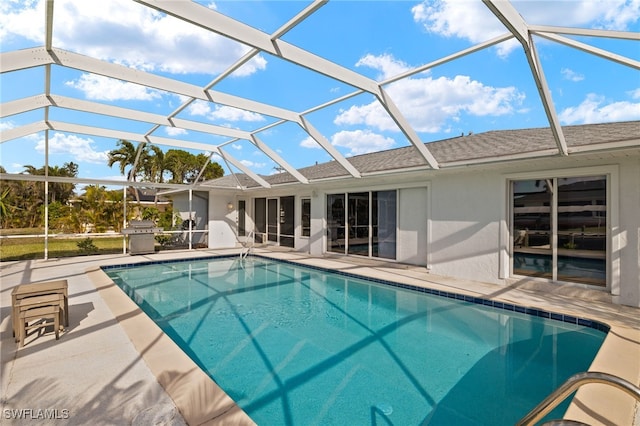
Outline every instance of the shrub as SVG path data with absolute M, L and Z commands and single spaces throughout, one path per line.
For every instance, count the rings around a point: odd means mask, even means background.
M 77 245 L 78 248 L 81 253 L 86 254 L 97 253 L 98 251 L 98 247 L 94 244 L 92 239 L 88 237 L 88 238 L 85 239 L 78 242 Z

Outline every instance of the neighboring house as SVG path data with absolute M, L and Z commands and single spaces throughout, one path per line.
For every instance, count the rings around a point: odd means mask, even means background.
M 362 175 L 354 179 L 336 160 L 298 170 L 309 182 L 301 183 L 288 173 L 260 176 L 268 185 L 261 185 L 246 175 L 231 175 L 204 183 L 210 189 L 208 210 L 209 248 L 233 247 L 255 233 L 255 242 L 284 246 L 314 255 L 335 254 L 362 256 L 424 266 L 435 274 L 502 284 L 530 278 L 573 283 L 610 292 L 618 303 L 640 307 L 640 121 L 563 127 L 569 155 L 560 155 L 550 128 L 495 131 L 470 135 L 429 143 L 428 147 L 441 168 L 432 170 L 413 146 L 351 157 L 349 161 Z

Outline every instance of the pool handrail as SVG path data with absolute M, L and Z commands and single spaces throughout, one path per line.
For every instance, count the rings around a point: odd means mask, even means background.
M 551 411 L 567 397 L 584 384 L 593 383 L 599 383 L 609 385 L 617 388 L 625 392 L 640 402 L 640 388 L 624 379 L 607 373 L 597 372 L 582 372 L 572 376 L 533 409 L 515 425 L 520 426 L 525 426 L 534 425 L 541 419 Z
M 240 260 L 242 260 L 247 257 L 250 252 L 252 251 L 255 245 L 255 230 L 251 230 L 245 240 L 242 244 L 244 248 L 244 249 L 240 251 Z

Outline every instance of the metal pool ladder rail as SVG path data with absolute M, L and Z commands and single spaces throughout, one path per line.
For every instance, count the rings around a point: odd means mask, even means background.
M 568 396 L 578 389 L 582 385 L 590 383 L 597 383 L 606 384 L 617 388 L 625 392 L 640 402 L 640 388 L 629 382 L 619 377 L 607 373 L 597 372 L 584 372 L 576 374 L 568 379 L 564 384 L 560 386 L 517 423 L 517 426 L 526 426 L 535 424 L 552 410 Z
M 244 242 L 242 242 L 243 248 L 240 253 L 240 260 L 242 260 L 247 257 L 248 254 L 252 251 L 254 246 L 255 246 L 255 231 L 251 230 L 246 238 Z

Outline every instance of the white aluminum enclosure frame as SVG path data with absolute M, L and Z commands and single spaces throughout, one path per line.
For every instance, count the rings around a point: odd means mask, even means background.
M 18 72 L 35 67 L 45 67 L 44 94 L 1 103 L 0 117 L 4 118 L 25 112 L 43 110 L 43 120 L 0 132 L 0 143 L 44 131 L 47 146 L 49 131 L 83 134 L 179 148 L 193 149 L 220 156 L 225 162 L 244 173 L 265 188 L 271 188 L 267 182 L 231 155 L 224 147 L 238 140 L 247 140 L 302 184 L 312 183 L 257 135 L 264 130 L 285 123 L 295 123 L 348 172 L 347 178 L 360 178 L 361 172 L 349 162 L 309 120 L 308 115 L 354 96 L 364 93 L 372 95 L 431 169 L 454 167 L 458 164 L 439 164 L 385 89 L 387 85 L 513 38 L 521 44 L 558 148 L 548 151 L 548 155 L 571 155 L 573 150 L 568 149 L 537 51 L 533 35 L 639 70 L 640 62 L 572 39 L 567 36 L 586 36 L 640 41 L 640 34 L 631 32 L 529 25 L 508 0 L 482 0 L 484 4 L 506 28 L 505 34 L 379 82 L 285 41 L 281 38 L 325 5 L 329 0 L 314 0 L 270 35 L 197 3 L 186 1 L 134 0 L 139 4 L 173 16 L 187 23 L 242 43 L 250 48 L 248 52 L 205 86 L 198 86 L 57 48 L 53 44 L 55 0 L 47 0 L 45 14 L 45 38 L 43 47 L 0 53 L 0 73 Z M 353 87 L 354 92 L 301 112 L 294 111 L 218 91 L 212 89 L 245 63 L 260 53 L 268 54 Z M 167 116 L 57 95 L 50 81 L 51 65 L 61 66 L 137 84 L 186 97 L 186 101 Z M 277 122 L 249 131 L 181 119 L 176 116 L 196 100 L 227 106 L 275 118 Z M 149 130 L 143 134 L 48 120 L 50 108 L 61 108 L 149 123 Z M 230 139 L 221 143 L 201 143 L 157 136 L 156 131 L 162 126 L 181 128 Z M 23 179 L 13 174 L 2 174 L 1 179 Z M 183 188 L 197 188 L 199 183 L 195 182 Z M 45 155 L 45 170 L 48 166 L 48 151 Z M 159 185 L 148 183 L 150 187 Z

